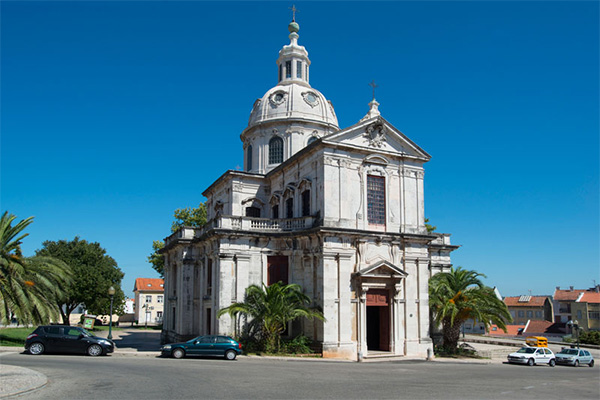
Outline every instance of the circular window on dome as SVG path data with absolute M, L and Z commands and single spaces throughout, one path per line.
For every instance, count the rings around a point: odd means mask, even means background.
M 269 101 L 272 105 L 276 107 L 280 105 L 286 100 L 287 94 L 286 92 L 282 91 L 278 91 L 273 93 L 269 96 Z
M 304 92 L 303 94 L 302 92 L 302 96 L 304 100 L 304 101 L 312 107 L 314 107 L 319 104 L 319 100 L 316 94 L 312 92 Z

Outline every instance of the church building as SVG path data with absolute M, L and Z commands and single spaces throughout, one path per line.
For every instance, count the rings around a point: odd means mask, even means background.
M 425 356 L 432 347 L 428 298 L 428 280 L 434 273 L 450 270 L 450 253 L 458 247 L 450 244 L 450 235 L 427 232 L 424 210 L 424 165 L 431 156 L 380 115 L 375 97 L 369 104 L 369 112 L 350 127 L 340 129 L 332 103 L 309 83 L 311 62 L 305 48 L 298 44 L 299 25 L 293 21 L 288 26 L 290 43 L 280 50 L 275 70 L 279 83 L 254 102 L 247 127 L 240 133 L 244 151 L 244 171 L 228 170 L 204 191 L 208 211 L 207 224 L 200 228 L 184 227 L 165 239 L 165 297 L 162 342 L 178 341 L 205 334 L 235 335 L 241 331 L 240 323 L 226 315 L 216 318 L 218 310 L 244 300 L 245 289 L 252 284 L 297 283 L 324 313 L 325 321 L 298 320 L 287 328 L 290 338 L 302 334 L 314 340 L 322 349 L 323 357 L 356 360 L 372 357 Z

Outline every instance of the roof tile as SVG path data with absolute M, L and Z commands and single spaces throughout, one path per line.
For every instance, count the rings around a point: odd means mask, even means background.
M 156 278 L 137 278 L 135 282 L 134 288 L 134 292 L 137 291 L 157 291 L 164 292 L 164 280 Z

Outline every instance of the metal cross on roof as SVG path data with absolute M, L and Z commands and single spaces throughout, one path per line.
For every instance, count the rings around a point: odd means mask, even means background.
M 294 4 L 291 8 L 288 9 L 292 10 L 293 14 L 293 18 L 292 21 L 295 22 L 295 14 L 298 10 L 296 8 Z
M 372 89 L 373 93 L 372 91 L 373 101 L 375 98 L 375 88 L 379 86 L 375 84 L 374 79 L 372 82 L 368 84 L 368 85 L 372 87 Z

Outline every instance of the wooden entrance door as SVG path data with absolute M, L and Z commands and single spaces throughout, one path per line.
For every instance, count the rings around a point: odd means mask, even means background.
M 390 351 L 390 316 L 389 291 L 384 289 L 372 289 L 367 292 L 367 307 L 374 307 L 370 312 L 378 312 L 378 318 L 368 318 L 367 323 L 371 322 L 378 325 L 367 327 L 367 331 L 372 335 L 377 335 L 378 338 L 371 337 L 368 341 L 373 344 L 378 342 L 379 351 Z M 378 311 L 375 311 L 375 306 Z

